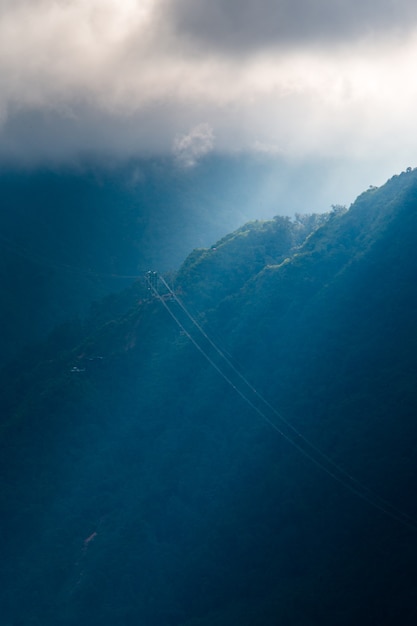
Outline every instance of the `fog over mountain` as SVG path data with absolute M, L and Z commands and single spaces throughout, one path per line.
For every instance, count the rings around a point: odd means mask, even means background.
M 306 169 L 306 175 L 300 187 L 300 171 L 277 159 L 239 155 L 202 154 L 204 142 L 210 139 L 204 126 L 192 140 L 178 142 L 176 158 L 139 158 L 122 161 L 93 160 L 72 166 L 21 168 L 14 166 L 0 170 L 0 291 L 2 302 L 0 313 L 1 364 L 27 344 L 43 337 L 58 324 L 78 315 L 85 316 L 92 302 L 129 286 L 135 278 L 151 268 L 161 271 L 176 270 L 189 250 L 197 246 L 206 246 L 256 215 L 266 218 L 329 209 L 335 198 L 340 199 L 343 195 L 337 180 L 327 180 L 320 163 Z M 202 139 L 203 146 L 194 143 Z M 319 179 L 323 184 L 317 189 Z

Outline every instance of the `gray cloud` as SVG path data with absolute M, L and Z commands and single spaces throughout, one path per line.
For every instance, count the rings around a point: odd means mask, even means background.
M 372 36 L 379 36 L 390 33 L 401 37 L 415 27 L 417 20 L 417 4 L 411 0 L 303 0 L 226 0 L 166 0 L 164 10 L 181 35 L 187 37 L 194 45 L 215 50 L 224 50 L 245 53 L 270 47 L 286 48 L 290 46 L 303 47 L 313 45 L 322 46 L 332 44 L 339 44 L 354 39 Z

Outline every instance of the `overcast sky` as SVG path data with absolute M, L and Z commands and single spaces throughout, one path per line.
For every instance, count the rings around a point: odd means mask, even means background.
M 186 168 L 211 151 L 249 151 L 280 156 L 290 160 L 332 159 L 369 174 L 369 184 L 380 184 L 391 174 L 417 164 L 417 2 L 411 0 L 197 0 L 0 0 L 0 152 L 5 158 L 66 160 L 87 152 L 125 156 L 134 154 L 173 153 Z

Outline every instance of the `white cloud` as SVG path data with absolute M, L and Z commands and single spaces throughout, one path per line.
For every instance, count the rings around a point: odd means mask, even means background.
M 208 123 L 201 123 L 190 130 L 187 134 L 181 135 L 176 137 L 174 142 L 173 149 L 174 155 L 178 163 L 184 167 L 192 167 L 196 165 L 199 159 L 206 155 L 213 150 L 214 144 L 214 135 L 213 130 Z

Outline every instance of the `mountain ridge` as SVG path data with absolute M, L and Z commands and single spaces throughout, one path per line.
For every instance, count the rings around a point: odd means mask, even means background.
M 302 625 L 415 624 L 417 533 L 365 499 L 359 498 L 302 454 L 267 423 L 286 429 L 279 415 L 320 451 L 396 509 L 417 519 L 415 498 L 417 434 L 416 292 L 417 170 L 408 171 L 361 195 L 348 211 L 336 210 L 326 217 L 304 218 L 305 224 L 283 218 L 245 226 L 210 248 L 193 252 L 174 276 L 162 277 L 155 290 L 143 279 L 122 300 L 103 302 L 84 325 L 51 338 L 26 367 L 18 361 L 13 372 L 3 372 L 3 414 L 13 419 L 0 437 L 2 476 L 3 536 L 9 537 L 4 562 L 7 581 L 0 593 L 7 619 L 53 626 L 86 626 L 92 623 L 158 626 L 258 625 L 282 623 Z M 18 605 L 22 592 L 29 600 L 26 608 Z

